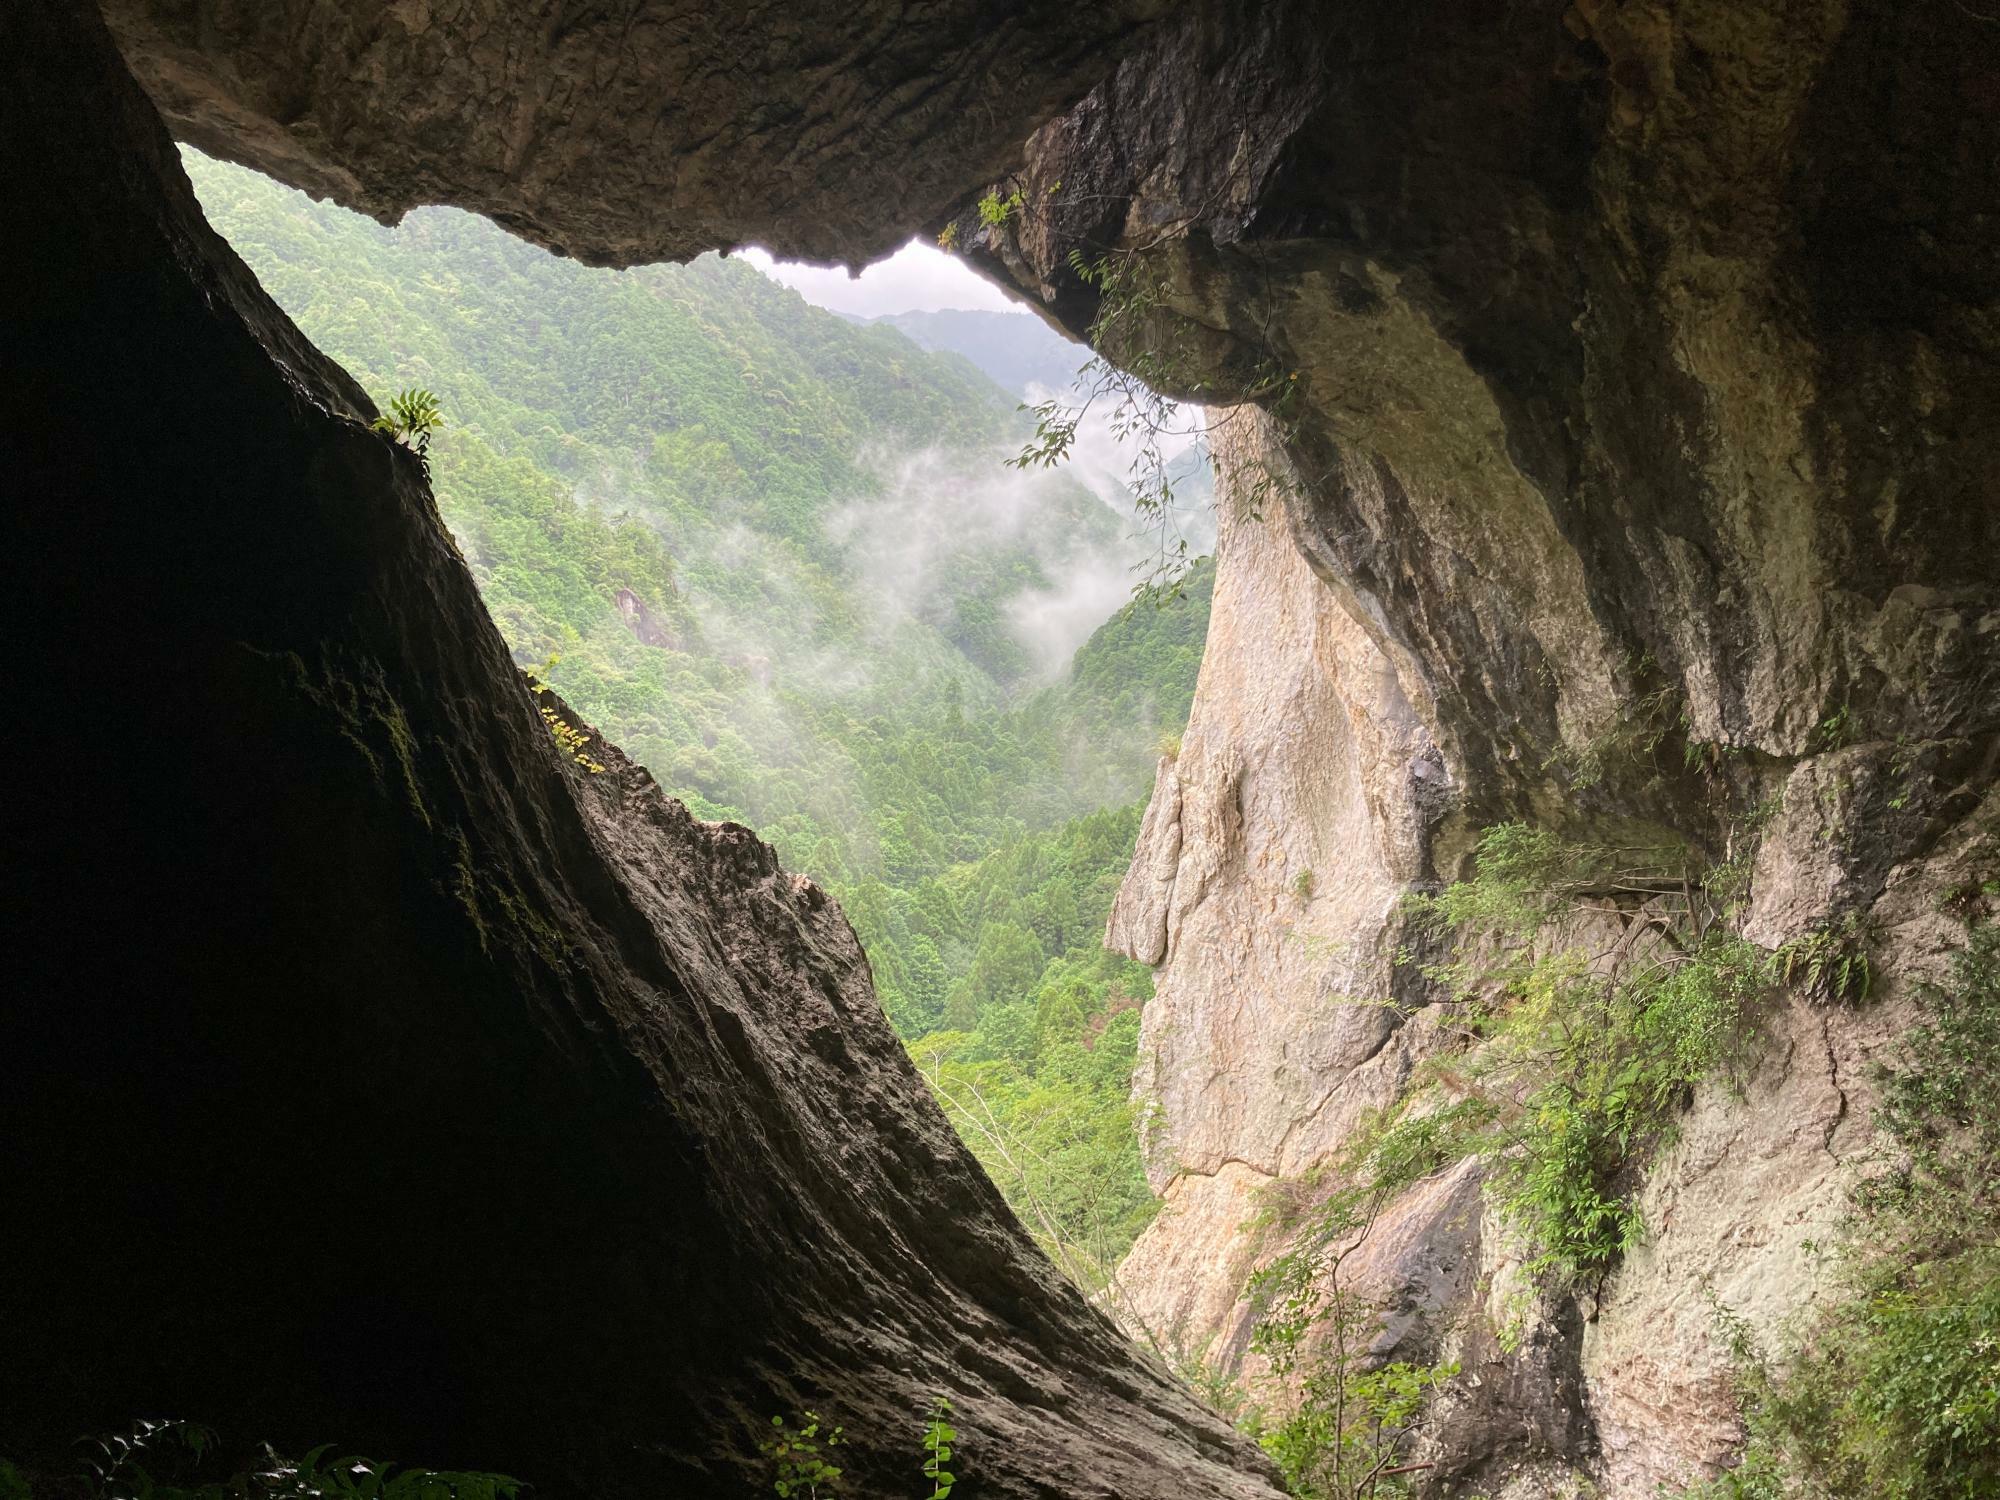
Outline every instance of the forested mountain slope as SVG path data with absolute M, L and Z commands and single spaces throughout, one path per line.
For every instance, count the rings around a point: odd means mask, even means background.
M 1027 427 L 1016 400 L 955 356 L 924 352 L 899 332 L 826 314 L 742 262 L 719 259 L 617 272 L 580 268 L 456 211 L 418 211 L 393 230 L 192 153 L 187 163 L 208 215 L 309 335 L 381 399 L 410 385 L 436 392 L 446 420 L 431 449 L 438 501 L 514 654 L 703 817 L 746 822 L 836 893 L 868 949 L 880 997 L 986 1162 L 1040 1235 L 1094 1248 L 1072 1271 L 1093 1281 L 1150 1214 L 1126 1103 L 1146 971 L 1100 951 L 1105 915 L 1130 851 L 1158 740 L 1185 723 L 1206 627 L 1210 573 L 1200 570 L 1181 599 L 1121 606 L 1139 550 L 1126 519 L 1066 475 L 1009 468 Z

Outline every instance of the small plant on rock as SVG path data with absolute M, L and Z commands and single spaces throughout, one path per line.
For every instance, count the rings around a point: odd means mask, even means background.
M 1800 987 L 1810 999 L 1824 1003 L 1840 1001 L 1864 1002 L 1872 989 L 1873 973 L 1867 950 L 1869 937 L 1864 923 L 1852 912 L 1841 918 L 1821 923 L 1782 946 L 1776 957 L 1784 982 Z
M 1250 1425 L 1298 1500 L 1387 1500 L 1407 1494 L 1407 1475 L 1427 1466 L 1402 1463 L 1405 1446 L 1434 1390 L 1457 1375 L 1458 1365 L 1378 1360 L 1369 1351 L 1381 1329 L 1381 1317 L 1342 1280 L 1347 1263 L 1369 1238 L 1384 1207 L 1406 1188 L 1453 1159 L 1449 1137 L 1455 1125 L 1446 1114 L 1365 1130 L 1336 1166 L 1335 1186 L 1293 1237 L 1294 1248 L 1252 1279 L 1249 1291 L 1264 1307 L 1251 1343 L 1286 1389 L 1277 1413 L 1254 1413 Z
M 390 398 L 385 411 L 372 423 L 372 429 L 386 434 L 416 452 L 427 478 L 430 472 L 428 450 L 431 437 L 444 425 L 441 408 L 436 396 L 427 389 L 409 388 Z
M 514 1500 L 524 1486 L 503 1474 L 401 1468 L 352 1455 L 336 1457 L 333 1445 L 323 1445 L 294 1460 L 265 1447 L 263 1460 L 250 1470 L 232 1474 L 215 1459 L 222 1450 L 212 1429 L 188 1422 L 145 1420 L 123 1433 L 88 1440 L 82 1491 L 93 1500 Z M 9 1500 L 27 1500 L 27 1483 L 10 1465 L 0 1464 L 0 1471 L 14 1473 L 17 1490 L 0 1483 L 0 1495 Z M 75 1495 L 75 1485 L 63 1484 L 59 1493 Z
M 590 774 L 601 774 L 608 768 L 586 752 L 590 736 L 566 721 L 552 707 L 542 706 L 539 711 L 560 749 L 573 761 Z
M 590 735 L 567 721 L 553 705 L 538 702 L 538 711 L 558 746 L 566 756 L 590 774 L 601 774 L 608 768 L 588 753 Z M 530 692 L 538 697 L 551 691 L 547 680 L 560 658 L 553 655 L 541 666 L 521 669 Z
M 932 1482 L 933 1488 L 929 1500 L 947 1500 L 956 1482 L 956 1476 L 944 1466 L 951 1460 L 957 1432 L 948 1420 L 953 1409 L 949 1399 L 941 1394 L 934 1397 L 922 1442 L 926 1455 L 922 1468 L 923 1475 Z
M 845 1441 L 841 1426 L 826 1427 L 818 1413 L 807 1411 L 795 1426 L 780 1416 L 772 1416 L 773 1435 L 761 1445 L 761 1452 L 772 1462 L 772 1491 L 780 1497 L 802 1497 L 809 1500 L 836 1493 L 843 1470 L 829 1461 L 827 1455 Z
M 980 222 L 987 227 L 998 227 L 1004 225 L 1024 207 L 1024 194 L 1016 188 L 1003 198 L 997 191 L 991 191 L 981 198 L 977 206 Z

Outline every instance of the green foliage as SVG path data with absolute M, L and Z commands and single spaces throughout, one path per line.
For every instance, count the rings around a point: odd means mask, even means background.
M 1694 944 L 1630 961 L 1609 976 L 1592 975 L 1570 954 L 1537 962 L 1516 991 L 1515 1009 L 1497 1027 L 1493 1065 L 1476 1071 L 1515 1088 L 1521 1114 L 1501 1121 L 1502 1149 L 1493 1181 L 1502 1214 L 1523 1229 L 1538 1249 L 1528 1271 L 1571 1278 L 1602 1270 L 1643 1235 L 1643 1224 L 1625 1197 L 1625 1166 L 1665 1132 L 1688 1091 L 1724 1063 L 1751 1008 L 1770 981 L 1763 951 L 1728 934 L 1714 933 Z
M 1162 736 L 1185 723 L 1205 639 L 1213 567 L 1199 562 L 1172 603 L 1119 610 L 1051 680 L 1024 647 L 1016 623 L 1072 564 L 1122 547 L 1122 522 L 1097 498 L 1063 476 L 1018 476 L 999 463 L 1028 430 L 1013 401 L 960 358 L 925 353 L 891 328 L 854 326 L 730 259 L 604 273 L 557 260 L 468 215 L 421 209 L 393 231 L 192 154 L 186 165 L 211 218 L 310 337 L 372 389 L 448 390 L 454 419 L 431 448 L 439 506 L 515 659 L 703 817 L 747 822 L 838 898 L 866 948 L 880 999 L 1017 1211 L 1093 1285 L 1151 1214 L 1128 1093 L 1147 974 L 1097 952 Z M 541 704 L 552 737 L 585 772 L 599 770 L 579 725 Z M 915 568 L 919 597 L 884 605 L 896 581 Z M 1019 512 L 992 517 L 998 483 Z
M 1884 1072 L 1877 1122 L 1901 1157 L 1861 1189 L 1836 1262 L 1838 1298 L 1808 1319 L 1778 1356 L 1757 1348 L 1742 1320 L 1720 1309 L 1719 1320 L 1735 1355 L 1747 1443 L 1738 1467 L 1688 1494 L 1707 1500 L 1977 1500 L 2000 1493 L 2000 1115 L 1992 1105 L 2000 1093 L 2000 928 L 1980 921 L 1954 961 L 1948 984 L 1923 986 L 1920 998 L 1929 1018 L 1906 1037 L 1901 1064 Z
M 1028 999 L 991 1006 L 971 1031 L 936 1033 L 911 1044 L 912 1056 L 957 1129 L 1043 1248 L 1085 1291 L 1108 1292 L 1117 1261 L 1158 1208 L 1141 1169 L 1130 1083 L 1136 1059 L 1140 1005 L 1149 988 L 1147 970 L 1098 950 L 1062 955 L 1048 963 Z
M 1904 1065 L 1884 1072 L 1879 1123 L 1906 1153 L 1897 1170 L 1869 1184 L 1863 1206 L 1892 1220 L 1922 1221 L 1956 1239 L 1973 1238 L 2000 1219 L 2000 1025 L 2000 926 L 1982 921 L 1970 929 L 1966 946 L 1955 956 L 1947 985 L 1924 985 L 1918 995 L 1928 1017 L 1904 1038 Z
M 1567 841 L 1550 829 L 1510 822 L 1492 826 L 1481 834 L 1474 879 L 1453 884 L 1434 896 L 1416 899 L 1414 908 L 1438 927 L 1493 938 L 1522 947 L 1575 913 L 1582 903 L 1624 899 L 1672 898 L 1701 883 L 1700 864 L 1684 846 L 1661 842 L 1614 844 Z
M 1455 956 L 1430 966 L 1468 1050 L 1426 1063 L 1409 1095 L 1357 1133 L 1312 1191 L 1316 1205 L 1278 1205 L 1266 1226 L 1291 1247 L 1251 1283 L 1264 1308 L 1252 1340 L 1289 1393 L 1260 1436 L 1295 1494 L 1317 1500 L 1404 1494 L 1400 1453 L 1430 1394 L 1457 1367 L 1369 1359 L 1380 1318 L 1341 1284 L 1343 1263 L 1365 1244 L 1384 1205 L 1421 1179 L 1471 1155 L 1483 1159 L 1494 1207 L 1531 1245 L 1527 1274 L 1548 1286 L 1600 1274 L 1644 1233 L 1628 1194 L 1636 1158 L 1668 1131 L 1690 1088 L 1726 1065 L 1773 973 L 1769 957 L 1730 930 L 1727 897 L 1705 888 L 1701 866 L 1683 847 L 1660 842 L 1580 843 L 1525 825 L 1499 825 L 1482 836 L 1473 877 L 1413 903 L 1418 926 L 1457 943 Z
M 771 1417 L 773 1435 L 760 1445 L 760 1451 L 770 1461 L 773 1492 L 780 1497 L 804 1497 L 809 1500 L 837 1492 L 843 1470 L 829 1461 L 827 1455 L 844 1443 L 844 1430 L 839 1426 L 826 1427 L 817 1413 L 809 1411 L 794 1425 L 781 1416 Z
M 1181 400 L 1160 394 L 1163 390 L 1206 391 L 1203 353 L 1195 348 L 1195 325 L 1174 312 L 1169 282 L 1155 271 L 1142 246 L 1089 256 L 1080 247 L 1069 251 L 1068 271 L 1098 298 L 1089 336 L 1092 347 L 1106 352 L 1085 364 L 1072 391 L 1032 405 L 1034 432 L 1010 462 L 1021 469 L 1053 469 L 1072 454 L 1085 417 L 1094 407 L 1107 411 L 1109 430 L 1136 451 L 1126 480 L 1142 530 L 1151 534 L 1154 556 L 1135 593 L 1153 601 L 1179 598 L 1197 561 L 1185 533 L 1181 486 L 1187 471 L 1174 457 L 1188 443 L 1198 444 L 1205 456 L 1217 426 L 1241 417 L 1201 411 L 1184 412 Z M 1294 431 L 1300 372 L 1282 370 L 1269 355 L 1259 359 L 1248 392 L 1229 392 L 1231 401 L 1257 401 L 1276 421 L 1280 443 Z M 1257 461 L 1228 476 L 1236 504 L 1253 517 L 1291 488 L 1286 476 Z
M 320 1445 L 298 1460 L 281 1457 L 266 1446 L 263 1461 L 250 1471 L 214 1474 L 221 1452 L 214 1431 L 197 1424 L 172 1421 L 141 1421 L 127 1432 L 89 1440 L 85 1487 L 93 1500 L 513 1500 L 524 1487 L 519 1481 L 501 1474 L 401 1468 L 354 1456 L 332 1457 L 333 1445 Z M 23 1498 L 28 1488 L 11 1466 L 0 1465 L 14 1474 Z M 0 1494 L 7 1494 L 5 1477 L 0 1475 Z
M 586 753 L 590 735 L 573 726 L 560 716 L 554 708 L 544 705 L 538 710 L 558 746 L 566 756 L 589 773 L 598 774 L 606 771 L 606 766 Z
M 948 1420 L 953 1410 L 951 1401 L 942 1395 L 934 1397 L 922 1441 L 925 1457 L 922 1467 L 923 1476 L 932 1481 L 933 1488 L 929 1500 L 946 1500 L 956 1483 L 956 1476 L 945 1466 L 951 1461 L 957 1432 Z
M 419 453 L 426 452 L 432 435 L 443 427 L 442 411 L 437 397 L 428 389 L 408 388 L 391 397 L 385 410 L 372 425 L 373 429 L 387 434 L 401 442 L 413 445 Z
M 1346 1262 L 1365 1245 L 1383 1208 L 1394 1196 L 1452 1159 L 1453 1118 L 1431 1116 L 1372 1126 L 1359 1133 L 1332 1168 L 1333 1186 L 1304 1224 L 1291 1228 L 1293 1248 L 1251 1279 L 1249 1291 L 1263 1308 L 1251 1340 L 1284 1391 L 1276 1411 L 1254 1410 L 1248 1424 L 1298 1500 L 1387 1500 L 1409 1492 L 1400 1456 L 1434 1389 L 1458 1375 L 1458 1365 L 1376 1360 L 1368 1353 L 1383 1325 L 1380 1313 L 1357 1298 L 1341 1279 Z
M 266 1495 L 304 1500 L 511 1500 L 523 1486 L 506 1475 L 470 1472 L 445 1472 L 416 1469 L 395 1469 L 356 1457 L 328 1459 L 329 1448 L 316 1448 L 294 1464 L 275 1457 L 261 1478 L 269 1485 Z M 202 1491 L 202 1500 L 209 1500 L 214 1491 Z
M 1459 956 L 1432 968 L 1454 993 L 1466 1035 L 1483 1044 L 1463 1062 L 1432 1065 L 1428 1078 L 1458 1102 L 1457 1148 L 1489 1160 L 1488 1184 L 1498 1209 L 1535 1247 L 1526 1269 L 1537 1279 L 1562 1283 L 1602 1272 L 1644 1235 L 1644 1225 L 1628 1198 L 1631 1166 L 1664 1133 L 1691 1088 L 1727 1063 L 1759 998 L 1774 981 L 1770 957 L 1729 930 L 1726 910 L 1687 851 L 1671 844 L 1576 844 L 1524 825 L 1498 825 L 1481 838 L 1475 877 L 1415 903 L 1420 917 L 1459 938 Z M 1588 952 L 1577 944 L 1577 921 L 1594 920 L 1602 951 Z
M 373 430 L 385 433 L 414 450 L 427 479 L 432 474 L 429 452 L 432 435 L 443 427 L 442 411 L 436 396 L 427 389 L 409 388 L 391 398 L 386 411 L 371 424 Z
M 1863 923 L 1852 913 L 1816 926 L 1779 949 L 1777 959 L 1783 980 L 1819 1000 L 1865 1002 L 1873 985 L 1873 970 L 1867 951 L 1867 935 Z
M 1844 747 L 1853 741 L 1857 732 L 1856 720 L 1850 704 L 1844 702 L 1821 720 L 1815 735 L 1818 750 L 1833 751 Z
M 1166 731 L 1153 737 L 1159 752 L 1178 757 L 1181 729 L 1187 721 L 1204 648 L 1215 574 L 1212 561 L 1202 559 L 1190 567 L 1180 581 L 1178 598 L 1167 608 L 1139 600 L 1127 605 L 1076 653 L 1067 691 L 1073 703 L 1097 722 L 1146 724 Z
M 1351 1358 L 1316 1367 L 1302 1378 L 1298 1402 L 1284 1418 L 1261 1434 L 1260 1444 L 1278 1466 L 1290 1493 L 1300 1500 L 1368 1500 L 1408 1494 L 1407 1482 L 1397 1472 L 1403 1442 L 1420 1416 L 1433 1390 L 1459 1374 L 1457 1363 L 1424 1366 L 1398 1361 L 1356 1374 Z
M 992 228 L 1004 225 L 1024 207 L 1024 196 L 1018 188 L 1003 198 L 997 191 L 990 191 L 980 199 L 977 205 L 977 214 L 982 225 Z

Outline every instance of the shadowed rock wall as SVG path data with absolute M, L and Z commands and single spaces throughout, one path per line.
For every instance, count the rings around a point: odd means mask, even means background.
M 1026 134 L 1102 76 L 1117 45 L 1175 1 L 960 0 L 911 7 L 868 0 L 624 0 L 590 5 L 569 0 L 197 0 L 106 0 L 103 10 L 134 70 L 180 139 L 390 222 L 415 205 L 446 203 L 482 213 L 527 238 L 596 265 L 679 259 L 752 241 L 788 254 L 860 263 L 890 251 L 918 225 L 939 219 L 972 183 L 1010 167 Z
M 1205 395 L 1292 386 L 1282 425 L 1298 478 L 1290 516 L 1301 548 L 1401 669 L 1481 820 L 1561 797 L 1618 816 L 1659 811 L 1682 823 L 1700 788 L 1610 764 L 1600 783 L 1550 776 L 1551 760 L 1598 759 L 1634 700 L 1665 686 L 1685 700 L 1685 739 L 1749 758 L 1798 759 L 1843 704 L 1859 737 L 1948 740 L 1998 717 L 1981 623 L 1994 600 L 2000 260 L 2000 109 L 1992 35 L 1947 6 L 1779 4 L 1482 4 L 1216 5 L 1159 33 L 1071 113 L 1038 132 L 1008 187 L 1027 207 L 997 230 L 963 218 L 959 241 L 1080 333 L 1099 305 L 1068 259 L 1111 256 L 1150 304 L 1120 326 L 1160 379 Z
M 1135 1354 L 1038 1254 L 927 1096 L 876 1005 L 862 953 L 837 909 L 744 829 L 698 823 L 607 745 L 594 775 L 556 748 L 436 514 L 415 457 L 365 429 L 367 398 L 303 340 L 201 218 L 166 131 L 88 11 L 36 2 L 0 16 L 0 249 L 0 489 L 6 494 L 0 596 L 18 673 L 4 817 L 7 996 L 0 1013 L 1 1452 L 40 1457 L 142 1414 L 199 1418 L 233 1437 L 515 1472 L 550 1494 L 722 1496 L 768 1488 L 753 1449 L 773 1415 L 813 1407 L 846 1424 L 857 1492 L 913 1492 L 922 1412 L 932 1391 L 958 1402 L 966 1495 L 1248 1497 L 1273 1494 L 1256 1453 Z

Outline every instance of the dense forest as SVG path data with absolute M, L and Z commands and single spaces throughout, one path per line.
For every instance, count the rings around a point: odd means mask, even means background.
M 968 1142 L 1041 1240 L 1085 1285 L 1098 1285 L 1154 1208 L 1139 1169 L 1129 1084 L 1149 972 L 1100 949 L 1160 742 L 1185 724 L 1205 635 L 1211 571 L 1200 567 L 1176 599 L 1127 602 L 1143 548 L 1120 513 L 1072 476 L 1009 467 L 1029 428 L 1018 399 L 956 353 L 923 350 L 890 322 L 863 324 L 822 311 L 738 260 L 601 272 L 559 260 L 461 212 L 421 210 L 393 230 L 191 153 L 186 163 L 210 218 L 302 328 L 381 400 L 409 386 L 436 392 L 445 421 L 431 448 L 437 501 L 518 663 L 543 678 L 703 817 L 746 822 L 837 895 L 868 950 L 883 1005 Z M 1052 334 L 1025 318 L 1021 344 L 1049 365 Z

